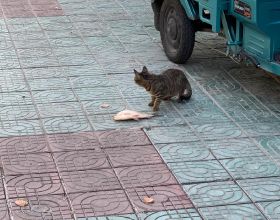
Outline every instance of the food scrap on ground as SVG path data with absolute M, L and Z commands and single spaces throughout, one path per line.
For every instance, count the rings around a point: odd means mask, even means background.
M 17 199 L 16 201 L 15 199 L 15 204 L 18 206 L 23 207 L 27 206 L 29 204 L 27 199 Z
M 154 203 L 154 199 L 151 197 L 145 196 L 143 200 L 144 203 L 146 204 L 150 204 Z
M 130 120 L 134 120 L 145 119 L 153 117 L 155 115 L 150 114 L 142 113 L 136 111 L 130 110 L 124 110 L 118 113 L 114 116 L 113 115 L 113 119 L 117 121 Z

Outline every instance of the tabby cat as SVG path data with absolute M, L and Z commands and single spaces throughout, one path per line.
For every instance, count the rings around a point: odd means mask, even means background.
M 187 100 L 191 97 L 192 93 L 191 85 L 190 84 L 183 71 L 176 69 L 170 69 L 166 70 L 159 75 L 156 75 L 149 72 L 146 66 L 144 66 L 142 72 L 138 72 L 134 69 L 135 76 L 134 79 L 135 83 L 142 87 L 144 87 L 151 95 L 152 100 L 149 104 L 149 106 L 153 107 L 153 111 L 159 111 L 159 106 L 162 100 L 168 100 L 173 97 L 178 95 L 178 102 L 182 102 L 183 100 Z

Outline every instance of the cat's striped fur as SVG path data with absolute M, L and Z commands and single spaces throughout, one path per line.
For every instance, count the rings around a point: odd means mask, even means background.
M 151 95 L 152 100 L 148 105 L 153 107 L 153 111 L 159 111 L 159 106 L 162 100 L 168 100 L 175 96 L 178 96 L 178 101 L 181 102 L 190 98 L 192 94 L 191 86 L 183 71 L 176 69 L 169 69 L 165 71 L 158 75 L 153 74 L 148 71 L 147 67 L 144 66 L 142 72 L 138 72 L 134 69 L 135 76 L 134 79 L 136 84 L 145 88 Z

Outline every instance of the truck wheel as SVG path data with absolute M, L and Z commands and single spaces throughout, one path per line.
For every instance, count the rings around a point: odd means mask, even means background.
M 162 43 L 164 49 L 168 59 L 174 62 L 179 64 L 184 63 L 188 60 L 192 53 L 194 45 L 195 37 L 195 32 L 192 21 L 188 18 L 186 14 L 184 9 L 178 0 L 165 0 L 162 5 L 160 13 L 160 31 Z

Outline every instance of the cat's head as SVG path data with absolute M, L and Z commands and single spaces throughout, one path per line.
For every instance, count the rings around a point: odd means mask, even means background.
M 150 74 L 146 66 L 144 66 L 141 72 L 139 72 L 134 69 L 134 73 L 135 73 L 134 79 L 135 83 L 141 86 L 144 86 L 149 78 L 150 76 Z

